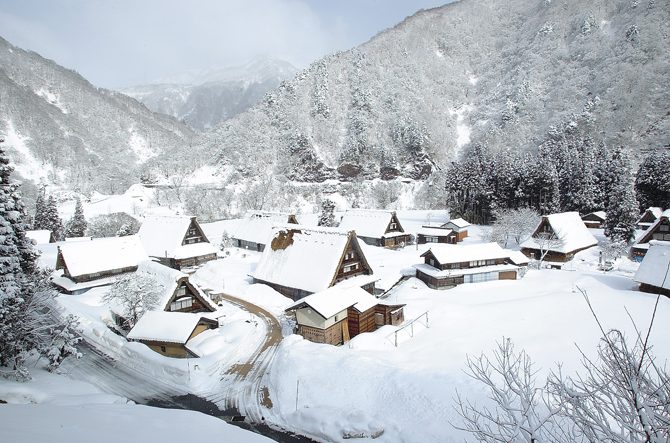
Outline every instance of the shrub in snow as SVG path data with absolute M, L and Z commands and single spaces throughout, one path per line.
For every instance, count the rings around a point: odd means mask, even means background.
M 135 325 L 145 312 L 152 310 L 156 308 L 160 299 L 160 284 L 152 275 L 131 273 L 120 277 L 115 283 L 111 285 L 110 289 L 103 297 L 103 302 L 113 305 L 119 306 L 122 312 L 119 313 L 125 320 L 123 327 L 129 330 Z
M 504 339 L 489 357 L 484 354 L 467 360 L 467 374 L 485 386 L 491 400 L 490 406 L 477 405 L 457 395 L 457 410 L 463 421 L 452 426 L 470 432 L 477 441 L 486 442 L 606 442 L 619 443 L 642 442 L 657 443 L 670 440 L 670 373 L 657 362 L 646 341 L 654 320 L 644 336 L 640 331 L 632 343 L 617 329 L 605 332 L 596 316 L 602 335 L 597 350 L 597 358 L 588 358 L 583 352 L 582 369 L 575 375 L 563 375 L 560 365 L 541 386 L 536 379 L 537 371 L 525 351 L 516 352 L 509 339 Z
M 121 212 L 93 217 L 88 224 L 88 235 L 96 238 L 133 235 L 139 231 L 140 225 L 139 221 L 128 214 Z

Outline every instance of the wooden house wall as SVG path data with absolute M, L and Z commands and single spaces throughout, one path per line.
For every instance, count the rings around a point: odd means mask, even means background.
M 334 345 L 341 345 L 344 341 L 343 328 L 347 328 L 347 320 L 346 318 L 325 329 L 316 328 L 303 325 L 298 325 L 298 334 L 310 341 L 317 343 L 324 343 Z
M 183 344 L 170 343 L 157 341 L 152 341 L 140 340 L 138 341 L 146 345 L 151 349 L 156 352 L 165 356 L 175 358 L 180 358 L 195 357 L 195 355 L 189 351 Z
M 501 280 L 516 280 L 517 278 L 517 272 L 515 271 L 500 271 L 498 279 Z
M 405 234 L 407 235 L 390 237 L 390 238 L 383 237 L 381 242 L 384 247 L 388 247 L 403 246 L 409 243 L 411 239 L 410 234 Z
M 238 239 L 233 239 L 235 243 L 233 244 L 237 247 L 250 250 L 261 252 L 265 249 L 265 245 L 264 244 Z
M 453 244 L 457 243 L 457 236 L 453 233 L 446 235 L 432 235 L 428 236 L 424 234 L 417 234 L 417 244 L 427 244 L 426 237 L 437 237 L 437 243 Z M 430 242 L 433 243 L 435 242 Z
M 564 253 L 553 251 L 548 251 L 543 261 L 558 262 L 566 262 L 570 260 L 574 257 L 574 252 L 568 253 Z M 521 251 L 523 254 L 532 259 L 539 260 L 541 257 L 541 252 L 539 249 L 529 248 L 522 248 Z
M 193 244 L 204 242 L 207 242 L 208 240 L 204 232 L 196 221 L 192 219 L 186 231 L 182 240 L 182 245 Z M 189 234 L 192 230 L 196 233 L 193 235 Z
M 347 313 L 349 336 L 352 338 L 359 334 L 367 332 L 372 332 L 376 330 L 375 317 L 375 308 L 373 307 L 366 311 L 360 312 L 354 308 L 349 308 Z
M 201 295 L 184 277 L 175 290 L 173 295 L 165 307 L 165 310 L 171 312 L 187 312 L 191 313 L 206 312 L 214 312 L 210 305 L 203 300 Z M 171 309 L 171 303 L 186 298 L 191 298 L 193 301 L 191 306 L 173 311 Z M 181 287 L 185 287 L 185 294 L 181 296 L 176 296 Z
M 647 243 L 652 240 L 670 241 L 670 220 L 666 217 L 662 217 L 661 219 L 652 230 L 646 233 L 639 243 Z
M 402 305 L 387 305 L 379 304 L 374 307 L 376 320 L 379 319 L 381 320 L 377 322 L 377 326 L 387 325 L 391 325 L 396 326 L 404 322 L 404 310 Z
M 171 262 L 173 268 L 180 270 L 183 268 L 191 267 L 200 265 L 212 260 L 216 260 L 216 254 L 208 254 L 199 256 L 180 259 L 172 259 Z
M 101 272 L 90 274 L 86 274 L 74 277 L 70 276 L 68 271 L 64 274 L 67 276 L 77 283 L 87 282 L 107 277 L 121 274 L 129 272 L 133 272 L 137 270 L 137 266 L 132 266 L 130 267 L 121 268 L 117 269 L 107 270 Z
M 372 270 L 366 262 L 366 261 L 361 250 L 355 246 L 353 241 L 349 240 L 342 255 L 342 259 L 334 280 L 334 284 L 344 280 L 359 275 L 368 275 L 372 274 Z M 358 263 L 359 265 L 358 269 L 352 270 L 348 272 L 345 272 L 345 267 L 354 263 Z M 347 255 L 353 253 L 353 258 L 345 259 Z
M 404 231 L 394 211 L 391 215 L 391 218 L 386 228 L 385 233 L 398 232 L 404 232 Z M 393 228 L 392 225 L 396 225 Z

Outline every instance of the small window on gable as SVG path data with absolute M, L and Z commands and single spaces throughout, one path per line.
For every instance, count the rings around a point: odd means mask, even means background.
M 160 348 L 161 352 L 165 353 L 166 351 L 166 347 L 164 346 L 160 346 Z

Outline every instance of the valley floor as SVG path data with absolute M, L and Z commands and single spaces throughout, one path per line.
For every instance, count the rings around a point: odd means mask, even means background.
M 129 343 L 109 331 L 104 322 L 106 311 L 95 292 L 80 296 L 62 296 L 61 305 L 81 316 L 86 337 L 118 361 L 130 366 L 155 382 L 171 388 L 174 394 L 192 392 L 215 402 L 224 410 L 234 396 L 235 406 L 276 426 L 322 441 L 343 441 L 345 434 L 373 435 L 383 431 L 377 442 L 463 441 L 467 436 L 454 427 L 460 420 L 454 409 L 456 393 L 478 404 L 487 402 L 487 392 L 464 373 L 467 357 L 491 351 L 501 339 L 510 338 L 518 349 L 526 350 L 537 366 L 539 383 L 560 363 L 567 374 L 580 369 L 580 350 L 593 357 L 601 335 L 580 289 L 585 291 L 605 328 L 618 328 L 632 340 L 636 331 L 629 314 L 640 329 L 647 329 L 657 297 L 639 291 L 632 278 L 637 266 L 624 258 L 617 260 L 614 270 L 606 273 L 597 270 L 598 247 L 579 253 L 563 270 L 529 270 L 522 280 L 468 284 L 441 291 L 429 289 L 420 281 L 412 277 L 395 286 L 388 294 L 388 301 L 405 304 L 405 324 L 416 321 L 405 328 L 386 326 L 372 333 L 362 334 L 340 347 L 312 343 L 292 333 L 292 324 L 283 311 L 292 301 L 264 285 L 253 284 L 248 276 L 254 269 L 261 254 L 229 247 L 220 259 L 206 264 L 191 277 L 196 284 L 243 300 L 276 317 L 283 339 L 261 351 L 272 327 L 258 315 L 224 300 L 219 310 L 223 326 L 212 340 L 204 358 L 187 361 L 166 358 L 137 343 Z M 429 246 L 409 246 L 397 251 L 363 245 L 364 251 L 383 289 L 391 288 Z M 650 338 L 657 361 L 664 364 L 670 355 L 670 340 L 664 330 L 670 319 L 670 298 L 661 298 Z M 233 220 L 204 225 L 207 235 L 214 238 L 234 226 Z M 262 354 L 248 372 L 254 375 L 245 379 L 230 375 L 241 365 Z M 402 223 L 418 227 L 427 214 L 407 212 Z M 475 227 L 466 243 L 482 242 L 487 229 Z M 0 382 L 0 398 L 15 403 L 8 393 L 17 391 Z M 18 409 L 10 416 L 26 421 L 30 414 Z M 111 383 L 100 387 L 106 392 L 124 391 Z M 78 362 L 70 362 L 70 374 L 75 377 L 86 372 L 74 370 Z M 138 397 L 147 396 L 140 383 L 135 393 Z M 108 406 L 110 415 L 121 406 Z M 154 412 L 147 412 L 147 421 L 152 421 Z M 95 382 L 95 372 L 88 381 Z

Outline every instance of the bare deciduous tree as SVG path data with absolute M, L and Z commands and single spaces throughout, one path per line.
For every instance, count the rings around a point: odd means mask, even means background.
M 156 308 L 160 298 L 160 292 L 161 286 L 155 278 L 148 275 L 132 274 L 128 274 L 119 278 L 110 288 L 108 292 L 104 295 L 102 300 L 106 303 L 119 305 L 123 311 L 121 315 L 123 316 L 126 322 L 123 326 L 128 329 L 132 328 L 145 312 Z

